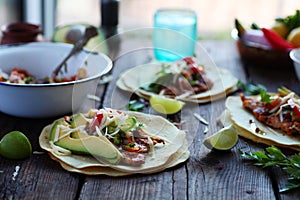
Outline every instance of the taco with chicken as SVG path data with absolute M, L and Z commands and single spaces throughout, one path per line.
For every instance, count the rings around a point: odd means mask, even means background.
M 106 108 L 102 109 L 92 109 L 86 114 L 79 113 L 59 119 L 44 128 L 39 138 L 40 146 L 49 152 L 52 158 L 60 162 L 62 166 L 71 170 L 81 172 L 90 172 L 86 169 L 98 169 L 93 171 L 98 174 L 102 173 L 101 169 L 105 171 L 109 168 L 116 171 L 124 172 L 125 174 L 155 172 L 159 171 L 184 161 L 189 157 L 185 135 L 184 131 L 180 130 L 174 125 L 162 117 L 135 112 L 115 110 L 113 109 Z
M 285 147 L 300 151 L 300 98 L 293 92 L 283 88 L 279 89 L 277 94 L 272 93 L 268 93 L 264 91 L 258 96 L 245 96 L 242 94 L 239 96 L 228 97 L 226 101 L 226 112 L 225 117 L 235 125 L 240 135 L 253 141 L 270 145 Z
M 151 63 L 135 67 L 123 73 L 117 82 L 117 85 L 120 89 L 133 92 L 147 99 L 153 94 L 157 94 L 165 96 L 169 98 L 174 98 L 185 101 L 201 103 L 207 102 L 224 97 L 228 94 L 236 90 L 236 85 L 238 81 L 229 71 L 220 68 L 201 65 L 196 63 L 196 59 L 192 57 L 188 57 L 181 60 L 176 61 L 172 63 Z

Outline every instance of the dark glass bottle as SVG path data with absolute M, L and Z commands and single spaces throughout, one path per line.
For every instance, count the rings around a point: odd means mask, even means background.
M 121 39 L 119 33 L 118 35 L 119 14 L 119 0 L 100 0 L 101 2 L 101 29 L 104 35 L 107 40 L 106 41 L 111 59 L 114 60 L 117 56 L 119 54 Z
M 116 34 L 117 34 L 118 30 L 119 16 L 119 0 L 101 0 L 101 27 L 106 37 L 107 38 L 108 38 Z

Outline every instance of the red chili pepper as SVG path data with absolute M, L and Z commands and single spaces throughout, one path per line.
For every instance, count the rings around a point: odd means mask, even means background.
M 24 74 L 25 78 L 26 77 L 32 76 L 26 71 L 28 70 L 24 70 L 17 67 L 15 67 L 15 69 L 14 67 L 12 71 L 15 71 L 19 73 L 20 74 Z
M 115 111 L 119 114 L 122 114 L 122 111 L 119 110 Z
M 300 111 L 296 105 L 295 107 L 294 105 L 293 110 L 298 117 L 300 117 Z
M 99 123 L 100 124 L 104 116 L 103 113 L 100 113 L 96 115 L 96 117 Z
M 196 65 L 194 59 L 191 57 L 186 57 L 182 59 L 188 64 L 192 66 L 190 68 L 192 72 L 196 74 L 202 74 L 203 72 L 203 71 L 200 67 Z
M 182 59 L 188 64 L 194 64 L 195 62 L 192 57 L 186 57 Z
M 270 29 L 263 28 L 261 29 L 264 34 L 264 35 L 266 38 L 271 44 L 274 49 L 285 50 L 291 49 L 295 48 L 292 44 L 288 42 L 280 36 L 274 31 Z
M 103 113 L 100 113 L 96 115 L 96 116 L 93 120 L 91 124 L 91 130 L 96 130 L 96 126 L 99 126 L 100 125 L 102 120 L 104 116 Z
M 277 99 L 272 100 L 269 104 L 266 105 L 269 110 L 270 110 L 274 108 L 280 104 L 281 102 L 281 100 Z
M 198 74 L 202 74 L 203 72 L 204 71 L 197 66 L 194 66 L 194 65 L 190 68 L 193 73 Z

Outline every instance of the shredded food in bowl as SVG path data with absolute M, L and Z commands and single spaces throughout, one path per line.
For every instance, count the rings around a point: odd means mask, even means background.
M 74 75 L 70 77 L 65 77 L 59 78 L 57 77 L 54 81 L 50 80 L 50 77 L 45 77 L 41 79 L 38 78 L 32 75 L 26 70 L 22 69 L 18 67 L 15 67 L 9 74 L 4 72 L 0 69 L 0 82 L 14 83 L 19 84 L 41 84 L 54 83 L 69 82 L 78 80 L 83 79 L 87 77 L 87 73 L 85 69 L 84 68 L 80 68 L 77 70 L 77 74 Z

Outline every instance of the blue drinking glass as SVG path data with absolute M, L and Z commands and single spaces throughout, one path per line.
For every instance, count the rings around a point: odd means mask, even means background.
M 181 59 L 185 57 L 194 55 L 195 46 L 197 38 L 197 17 L 196 13 L 192 10 L 188 9 L 160 9 L 155 12 L 154 17 L 153 45 L 155 58 L 159 61 L 165 61 L 170 62 Z

